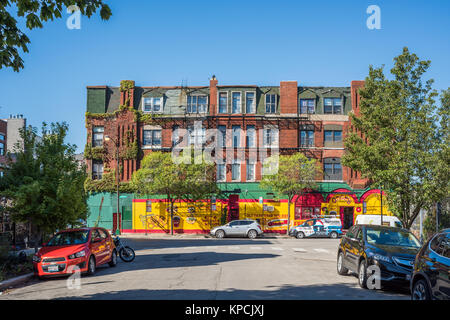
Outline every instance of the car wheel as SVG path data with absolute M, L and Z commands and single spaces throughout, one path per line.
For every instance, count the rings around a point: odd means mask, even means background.
M 303 232 L 299 231 L 298 233 L 297 231 L 296 238 L 299 239 L 303 239 L 305 236 Z
M 338 237 L 338 236 L 337 232 L 334 232 L 334 231 L 330 233 L 330 237 L 333 239 L 337 239 Z
M 220 238 L 218 239 L 224 238 L 225 234 L 226 233 L 222 230 L 217 230 L 215 234 L 216 238 Z
M 115 267 L 117 264 L 117 252 L 118 251 L 114 250 L 111 256 L 111 261 L 110 259 L 109 266 L 111 267 Z
M 249 239 L 255 239 L 257 236 L 257 232 L 255 230 L 251 230 L 247 233 L 249 234 L 247 235 Z
M 430 291 L 427 283 L 425 279 L 420 279 L 414 284 L 411 296 L 412 301 L 413 300 L 431 300 Z
M 358 282 L 361 288 L 367 289 L 367 265 L 366 260 L 362 259 L 359 265 L 358 272 Z
M 94 256 L 92 256 L 89 258 L 87 274 L 89 275 L 93 275 L 95 272 L 96 268 L 96 264 Z
M 343 252 L 340 252 L 338 256 L 337 263 L 337 273 L 340 275 L 347 275 L 348 273 L 348 269 L 344 267 L 344 256 Z

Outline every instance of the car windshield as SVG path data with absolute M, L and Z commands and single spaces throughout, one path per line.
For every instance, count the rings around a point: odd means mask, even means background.
M 46 246 L 57 246 L 74 245 L 86 243 L 88 239 L 89 234 L 89 230 L 82 230 L 78 231 L 62 232 L 57 234 L 48 242 Z
M 377 229 L 367 228 L 366 231 L 367 242 L 370 244 L 386 245 L 397 246 L 401 246 L 412 247 L 416 248 L 420 247 L 420 243 L 412 233 L 405 231 L 395 230 L 381 229 Z

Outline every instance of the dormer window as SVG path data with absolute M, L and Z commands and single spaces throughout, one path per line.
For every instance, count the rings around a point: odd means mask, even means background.
M 324 113 L 327 114 L 342 114 L 342 99 L 340 98 L 324 98 Z
M 187 96 L 187 113 L 206 113 L 207 111 L 207 106 L 208 100 L 206 95 L 191 95 Z
M 162 110 L 162 104 L 163 98 L 161 97 L 151 97 L 149 98 L 144 98 L 143 101 L 143 112 L 161 112 Z

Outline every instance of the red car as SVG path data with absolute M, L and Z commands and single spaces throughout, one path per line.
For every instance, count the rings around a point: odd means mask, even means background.
M 107 263 L 112 267 L 116 266 L 117 262 L 117 251 L 112 238 L 108 231 L 102 228 L 83 228 L 79 229 L 73 229 L 61 231 L 51 238 L 33 257 L 34 274 L 41 277 L 72 274 L 77 271 L 91 275 L 95 273 L 96 267 Z

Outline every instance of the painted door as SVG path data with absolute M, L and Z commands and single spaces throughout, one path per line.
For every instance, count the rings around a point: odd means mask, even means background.
M 239 218 L 239 195 L 230 195 L 229 200 L 229 207 L 228 221 L 238 220 Z

